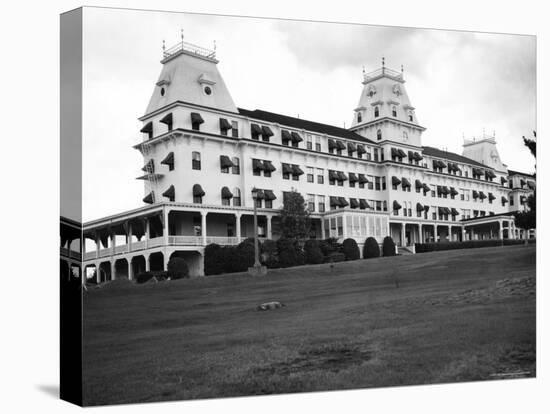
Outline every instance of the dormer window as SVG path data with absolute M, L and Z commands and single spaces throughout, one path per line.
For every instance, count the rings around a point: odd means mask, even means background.
M 393 117 L 397 117 L 397 111 L 396 106 L 392 106 L 392 115 Z
M 382 132 L 379 128 L 377 131 L 377 140 L 382 140 Z
M 362 122 L 362 117 L 361 113 L 357 113 L 357 122 L 360 123 Z
M 408 117 L 410 122 L 413 122 L 413 112 L 411 111 L 409 111 Z
M 379 117 L 379 107 L 377 106 L 375 106 L 374 111 L 374 116 L 375 118 Z

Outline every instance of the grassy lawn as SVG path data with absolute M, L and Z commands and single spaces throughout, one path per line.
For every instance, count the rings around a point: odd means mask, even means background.
M 240 274 L 140 285 L 120 280 L 84 293 L 84 402 L 89 405 L 374 387 L 535 376 L 535 245 L 449 251 L 339 263 L 269 271 L 268 277 L 256 279 Z M 284 308 L 262 312 L 254 310 L 258 304 L 273 300 L 284 302 Z

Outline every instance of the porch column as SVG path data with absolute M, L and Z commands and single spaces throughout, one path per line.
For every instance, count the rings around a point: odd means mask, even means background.
M 111 230 L 110 232 L 111 244 L 111 256 L 114 256 L 115 252 L 116 239 L 116 235 L 114 231 Z
M 424 231 L 423 226 L 424 228 L 423 224 L 420 224 L 418 225 L 419 229 L 419 235 L 420 243 L 424 243 L 424 236 L 423 229 Z
M 235 224 L 236 232 L 237 242 L 240 242 L 241 238 L 241 218 L 242 214 L 240 213 L 235 213 Z
M 405 230 L 406 224 L 404 223 L 402 223 L 401 232 L 401 247 L 405 246 Z
M 111 280 L 116 280 L 116 271 L 115 260 L 111 260 L 110 262 L 111 270 Z
M 147 245 L 149 244 L 148 242 L 150 238 L 150 227 L 149 220 L 146 216 L 146 218 L 144 218 L 145 224 L 145 233 L 146 247 L 150 247 Z
M 96 249 L 96 258 L 99 258 L 101 246 L 101 244 L 99 232 L 96 231 L 95 235 Z
M 150 271 L 150 254 L 148 255 L 144 255 L 145 259 L 145 271 L 148 272 Z
M 163 257 L 164 269 L 162 270 L 167 271 L 168 269 L 168 264 L 170 257 L 170 256 L 167 252 L 163 252 Z
M 321 218 L 321 239 L 324 239 L 325 237 L 325 222 L 324 218 Z
M 508 235 L 509 233 L 509 238 L 514 239 L 515 239 L 515 234 L 514 221 L 509 221 L 508 227 L 509 229 Z
M 499 230 L 499 234 L 498 232 L 499 239 L 503 240 L 503 225 L 502 221 L 500 221 L 498 222 Z
M 134 278 L 132 262 L 133 257 L 129 257 L 128 259 L 127 257 L 128 267 L 128 278 L 129 280 L 133 280 Z
M 267 228 L 267 239 L 272 239 L 272 224 L 271 219 L 272 221 L 272 216 L 266 216 Z
M 128 242 L 128 252 L 131 252 L 132 250 L 132 244 L 133 230 L 131 221 L 128 221 L 127 225 L 128 229 L 128 236 L 127 234 Z
M 470 229 L 470 240 L 474 240 L 474 230 L 472 226 Z
M 101 269 L 100 268 L 100 262 L 97 262 L 95 268 L 96 266 L 96 283 L 99 284 L 101 280 L 100 273 Z
M 452 232 L 451 225 L 448 225 L 448 240 L 449 242 L 452 241 Z
M 202 243 L 205 247 L 207 240 L 207 227 L 206 220 L 208 212 L 201 212 L 201 227 Z
M 169 211 L 165 208 L 163 208 L 162 214 L 163 219 L 162 222 L 163 226 L 163 230 L 164 246 L 167 246 L 168 244 L 169 223 L 168 221 L 169 219 Z

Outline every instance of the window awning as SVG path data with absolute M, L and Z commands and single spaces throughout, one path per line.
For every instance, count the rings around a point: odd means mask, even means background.
M 364 146 L 365 145 L 359 144 L 357 146 L 357 153 L 360 154 L 366 153 L 366 150 Z
M 162 196 L 166 197 L 170 199 L 170 201 L 174 201 L 175 195 L 175 189 L 174 185 L 171 185 L 166 191 L 162 193 Z
M 253 171 L 260 171 L 264 170 L 264 165 L 262 161 L 262 160 L 257 159 L 253 159 L 252 162 Z
M 222 199 L 231 199 L 233 196 L 232 192 L 231 192 L 227 186 L 224 186 L 221 191 L 221 195 Z
M 150 192 L 149 194 L 145 196 L 142 200 L 143 202 L 149 204 L 153 204 L 154 202 L 154 192 Z
M 494 193 L 488 193 L 488 199 L 491 201 L 495 200 L 497 198 L 492 194 Z
M 254 136 L 261 135 L 262 133 L 262 129 L 258 124 L 252 123 L 251 126 L 251 135 Z
M 458 193 L 454 187 L 450 187 L 450 192 L 451 196 L 455 196 L 459 194 Z
M 492 179 L 496 177 L 496 174 L 491 170 L 486 170 L 485 172 L 485 176 L 490 179 Z
M 525 186 L 526 182 L 524 181 L 526 180 L 520 179 L 520 185 L 521 187 Z
M 428 205 L 424 205 L 424 211 L 427 212 L 429 211 L 430 207 Z
M 348 201 L 343 197 L 338 197 L 339 203 L 339 204 L 341 207 L 345 207 L 349 205 Z
M 262 126 L 261 129 L 262 129 L 262 133 L 263 137 L 269 138 L 270 137 L 274 135 L 274 134 L 270 127 L 268 126 Z
M 398 151 L 398 155 L 401 159 L 402 158 L 406 157 L 406 153 L 401 149 L 396 150 Z
M 424 207 L 421 203 L 417 203 L 416 206 L 417 213 L 418 212 L 424 211 Z
M 282 170 L 283 174 L 292 174 L 292 166 L 290 164 L 284 163 L 282 165 Z
M 429 185 L 425 183 L 424 183 L 422 187 L 425 194 L 426 193 L 428 192 L 431 191 L 431 189 Z
M 337 172 L 338 176 L 338 181 L 346 181 L 348 178 L 344 172 L 340 171 Z
M 220 162 L 221 168 L 230 168 L 234 166 L 233 162 L 231 160 L 228 156 L 224 155 L 221 155 L 220 158 Z
M 292 165 L 292 174 L 295 176 L 299 176 L 304 174 L 303 170 L 297 165 Z
M 204 120 L 200 114 L 201 113 L 192 112 L 191 115 L 191 123 L 195 125 L 196 124 L 200 124 L 204 123 Z
M 442 186 L 442 190 L 441 188 L 443 194 L 448 195 L 450 192 L 449 188 L 446 186 Z
M 396 186 L 400 184 L 401 182 L 401 181 L 398 177 L 394 176 L 392 176 L 392 185 Z
M 536 188 L 536 184 L 534 182 L 530 181 L 528 181 L 527 184 L 530 189 L 535 190 Z
M 455 208 L 451 208 L 451 215 L 455 216 L 459 215 L 459 213 Z
M 473 167 L 472 170 L 472 174 L 478 176 L 484 175 L 483 174 L 483 170 L 480 168 Z
M 440 195 L 438 194 L 443 194 L 442 186 L 438 185 L 437 188 L 437 194 Z
M 290 141 L 292 138 L 290 132 L 287 130 L 282 130 L 281 133 L 282 141 L 285 142 Z
M 357 199 L 355 198 L 350 198 L 350 207 L 353 208 L 359 208 L 359 203 Z
M 220 121 L 220 128 L 222 131 L 226 131 L 230 129 L 232 129 L 232 127 L 228 120 L 224 118 L 220 118 L 219 123 Z
M 338 174 L 337 172 L 333 170 L 329 170 L 329 180 L 338 180 Z
M 395 148 L 391 148 L 391 157 L 394 158 L 392 157 L 397 157 L 399 156 L 398 153 L 397 149 Z
M 359 199 L 359 205 L 360 209 L 368 209 L 371 207 L 365 199 Z
M 276 171 L 276 169 L 272 163 L 272 162 L 268 160 L 264 160 L 266 161 L 263 161 L 263 166 L 265 171 L 271 172 Z
M 261 200 L 265 199 L 265 194 L 263 190 L 261 189 L 255 189 L 256 193 L 256 198 L 257 200 Z
M 348 152 L 353 152 L 357 151 L 357 148 L 355 144 L 351 142 L 348 142 L 347 144 L 347 148 Z
M 416 179 L 415 182 L 415 188 L 418 189 L 422 189 L 423 187 L 423 183 L 418 179 Z
M 164 117 L 159 120 L 160 123 L 163 123 L 169 126 L 173 124 L 173 115 L 172 113 L 168 113 L 168 114 L 164 116 Z
M 330 149 L 334 149 L 336 147 L 336 143 L 334 139 L 328 139 L 328 148 Z
M 449 208 L 445 207 L 444 208 L 445 214 L 451 214 L 451 210 Z
M 332 196 L 330 196 L 329 199 L 330 206 L 339 206 L 339 202 L 338 197 Z
M 393 203 L 393 208 L 394 210 L 398 210 L 402 208 L 402 207 L 398 202 L 394 200 Z
M 438 214 L 440 215 L 444 215 L 446 214 L 445 209 L 444 207 L 438 207 Z
M 264 190 L 265 198 L 266 200 L 271 201 L 276 199 L 277 198 L 272 190 Z
M 303 141 L 302 137 L 296 132 L 292 130 L 291 135 L 292 142 L 298 143 Z
M 148 122 L 148 123 L 144 125 L 140 131 L 140 132 L 145 133 L 152 134 L 153 130 L 153 126 L 152 122 Z
M 205 194 L 205 193 L 200 184 L 195 184 L 193 187 L 193 196 L 200 197 L 204 196 Z
M 505 177 L 501 177 L 501 184 L 503 185 L 508 181 Z
M 358 179 L 359 183 L 363 184 L 368 183 L 368 180 L 366 176 L 364 175 L 366 174 L 359 173 L 358 175 Z
M 421 153 L 415 152 L 414 151 L 413 158 L 418 161 L 419 161 L 423 159 L 423 156 L 419 154 Z
M 336 143 L 336 148 L 342 150 L 346 148 L 346 145 L 341 141 L 337 140 Z
M 349 181 L 352 183 L 358 182 L 358 178 L 356 174 L 354 173 L 350 173 L 348 174 L 349 178 Z
M 168 165 L 174 165 L 174 152 L 170 152 L 161 162 L 161 164 Z
M 155 172 L 154 164 L 154 160 L 152 158 L 142 167 L 142 171 L 152 174 Z
M 408 153 L 407 154 L 409 159 L 414 159 L 414 155 L 413 151 L 408 151 Z
M 475 199 L 479 198 L 479 194 L 478 191 L 474 190 L 472 190 L 472 197 Z
M 504 204 L 508 203 L 508 201 L 507 197 L 503 196 L 501 198 L 501 202 Z
M 407 178 L 403 177 L 402 180 L 402 187 L 405 188 L 409 188 L 411 187 L 411 183 L 410 182 Z
M 488 197 L 483 193 L 485 192 L 479 191 L 479 198 L 483 200 L 484 199 Z
M 447 169 L 448 167 L 449 172 L 454 171 L 454 166 L 452 162 L 448 162 L 447 165 Z

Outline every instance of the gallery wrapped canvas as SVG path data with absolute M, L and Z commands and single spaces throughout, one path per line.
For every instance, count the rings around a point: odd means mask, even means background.
M 535 38 L 531 36 L 336 23 L 85 7 L 61 15 L 61 216 L 60 220 L 61 398 L 83 406 L 213 398 L 536 377 L 536 149 Z

